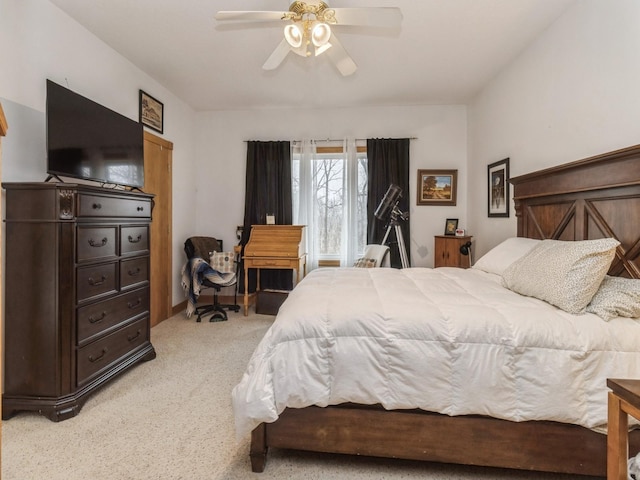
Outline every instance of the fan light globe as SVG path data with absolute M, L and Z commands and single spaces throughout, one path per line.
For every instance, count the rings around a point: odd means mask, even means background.
M 328 43 L 331 36 L 331 29 L 328 24 L 319 22 L 313 26 L 311 34 L 311 38 L 313 43 L 316 47 L 320 47 Z
M 298 25 L 294 24 L 290 24 L 284 27 L 284 34 L 286 41 L 294 48 L 299 48 L 302 44 L 303 38 L 303 34 Z

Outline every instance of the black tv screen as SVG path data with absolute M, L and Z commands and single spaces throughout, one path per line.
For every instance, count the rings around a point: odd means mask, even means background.
M 139 188 L 144 186 L 143 125 L 109 109 L 47 79 L 47 102 L 46 106 L 47 132 L 47 172 L 51 175 L 85 179 L 105 183 Z

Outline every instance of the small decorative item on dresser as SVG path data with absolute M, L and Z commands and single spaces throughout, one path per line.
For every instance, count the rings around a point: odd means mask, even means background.
M 465 234 L 465 230 L 461 228 L 457 228 L 455 231 L 455 236 L 464 236 Z
M 456 233 L 457 228 L 458 224 L 458 219 L 447 219 L 446 221 L 444 234 L 447 235 L 455 235 Z

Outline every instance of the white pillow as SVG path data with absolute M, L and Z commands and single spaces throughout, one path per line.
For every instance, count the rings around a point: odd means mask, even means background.
M 606 321 L 618 316 L 636 318 L 640 318 L 640 279 L 634 279 L 606 276 L 605 277 L 598 290 L 587 307 L 585 311 L 598 315 Z
M 507 268 L 503 274 L 503 285 L 511 290 L 526 296 L 538 298 L 556 306 L 570 313 L 582 313 L 597 291 L 610 266 L 619 242 L 614 239 L 608 238 L 596 240 L 573 241 L 543 240 L 527 254 Z
M 502 275 L 505 269 L 515 261 L 521 258 L 542 241 L 540 240 L 521 237 L 512 237 L 504 241 L 492 249 L 475 262 L 472 268 L 475 268 L 492 274 Z

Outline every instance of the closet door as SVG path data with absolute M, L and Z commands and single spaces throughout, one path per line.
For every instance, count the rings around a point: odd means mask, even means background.
M 173 143 L 145 131 L 144 136 L 144 165 L 145 184 L 144 192 L 155 194 L 150 237 L 150 270 L 151 298 L 150 315 L 152 327 L 171 316 L 172 312 L 172 157 Z

